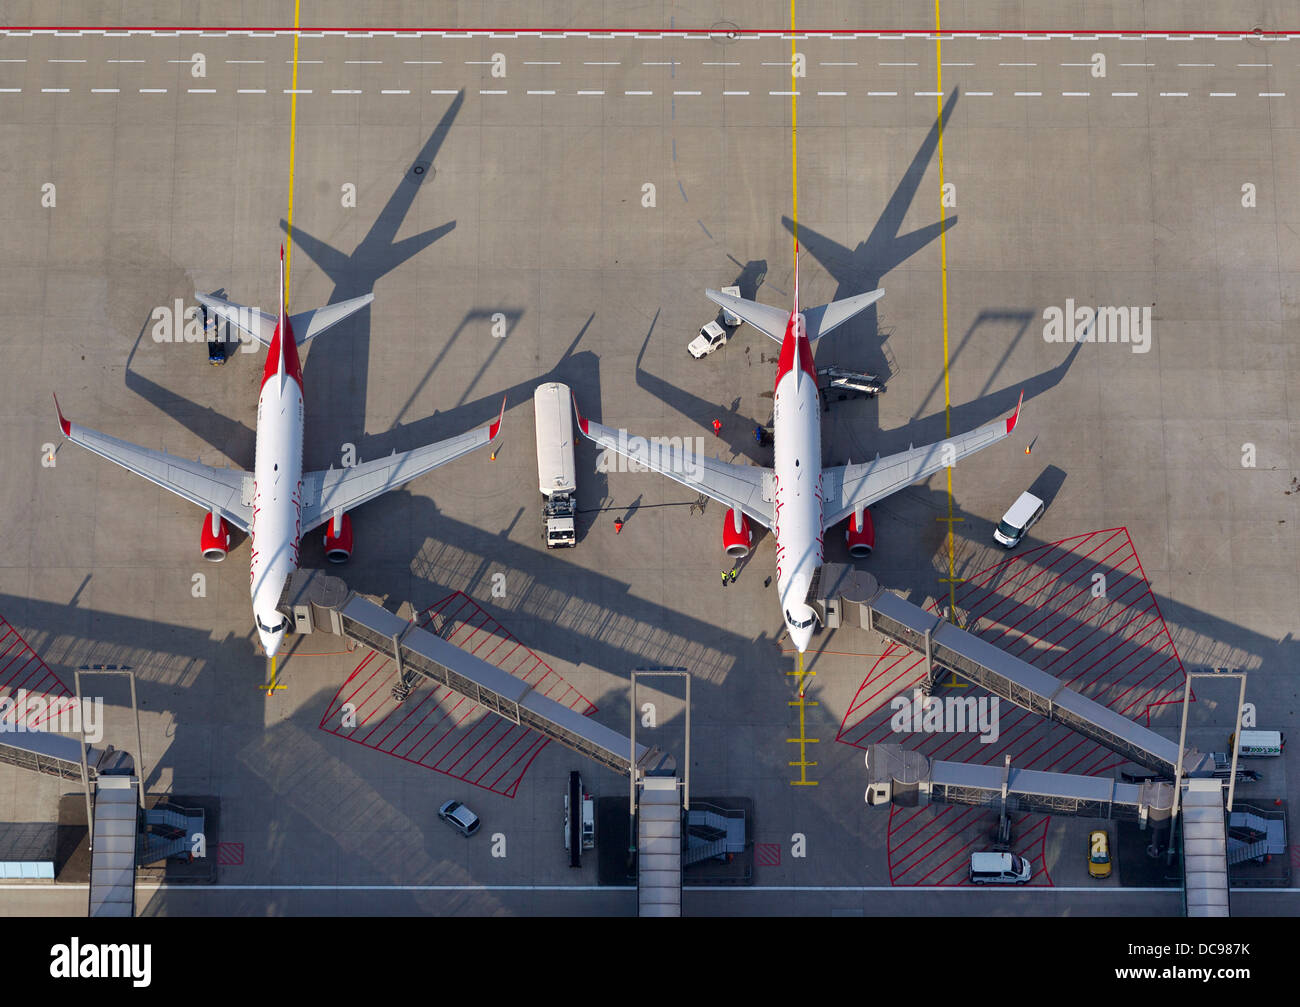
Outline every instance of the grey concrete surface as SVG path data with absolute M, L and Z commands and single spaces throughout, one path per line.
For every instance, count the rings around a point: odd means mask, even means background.
M 540 541 L 529 396 L 540 379 L 567 380 L 589 415 L 639 433 L 704 437 L 707 450 L 753 457 L 752 424 L 769 420 L 775 345 L 748 329 L 707 361 L 691 361 L 683 347 L 713 311 L 701 288 L 763 277 L 757 298 L 784 306 L 792 288 L 789 102 L 786 40 L 322 38 L 300 41 L 293 228 L 291 296 L 295 311 L 373 288 L 374 307 L 312 345 L 305 362 L 308 466 L 339 464 L 345 443 L 365 459 L 471 428 L 509 401 L 499 459 L 477 453 L 357 512 L 351 586 L 420 607 L 463 589 L 624 729 L 628 671 L 646 665 L 688 666 L 695 676 L 692 788 L 754 798 L 758 842 L 783 845 L 782 866 L 760 869 L 759 885 L 884 886 L 886 818 L 862 806 L 861 753 L 832 739 L 881 642 L 859 630 L 819 636 L 810 720 L 816 787 L 792 787 L 791 656 L 782 653 L 766 535 L 732 588 L 720 591 L 719 507 L 692 516 L 686 491 L 651 474 L 599 473 L 589 445 L 578 449 L 582 538 L 575 551 L 548 555 Z M 301 640 L 280 670 L 288 689 L 267 700 L 247 600 L 247 542 L 215 568 L 199 559 L 197 510 L 68 444 L 42 467 L 43 445 L 59 441 L 49 391 L 78 423 L 211 462 L 250 466 L 260 356 L 244 353 L 210 369 L 203 346 L 154 342 L 150 312 L 200 288 L 271 305 L 288 192 L 292 39 L 0 35 L 0 266 L 1 613 L 66 682 L 80 665 L 129 664 L 138 674 L 151 790 L 220 795 L 224 841 L 244 843 L 244 864 L 221 869 L 227 884 L 594 885 L 594 866 L 570 872 L 558 839 L 564 782 L 577 757 L 548 746 L 511 801 L 320 732 L 320 713 L 356 663 L 328 636 Z M 991 524 L 1049 463 L 1068 475 L 1032 542 L 1127 525 L 1185 666 L 1245 668 L 1263 725 L 1296 731 L 1296 427 L 1300 272 L 1296 271 L 1297 42 L 1023 39 L 944 41 L 943 179 L 957 187 L 946 236 L 949 385 L 954 429 L 1006 415 L 1025 387 L 1024 429 L 954 471 L 959 573 L 997 561 Z M 883 284 L 880 307 L 826 340 L 817 359 L 891 374 L 882 398 L 835 406 L 823 428 L 828 463 L 941 438 L 945 428 L 937 151 L 929 150 L 938 104 L 934 41 L 810 40 L 799 103 L 801 286 L 808 305 Z M 939 477 L 878 507 L 874 575 L 919 599 L 939 597 L 947 567 L 945 481 Z M 228 911 L 632 912 L 628 894 L 550 896 L 214 895 Z M 1046 344 L 1042 311 L 1067 302 L 1153 307 L 1152 347 Z M 776 902 L 741 893 L 687 895 L 687 911 L 916 911 L 875 893 Z M 1002 895 L 1019 912 L 1117 911 L 1178 914 L 1177 898 Z M 57 805 L 58 785 L 0 770 L 0 818 L 37 821 Z M 468 844 L 435 819 L 448 796 L 472 799 L 485 833 Z M 203 897 L 165 889 L 141 900 L 148 913 L 213 912 Z M 1090 822 L 1055 824 L 1053 866 L 1076 860 Z M 936 893 L 921 911 L 989 913 L 984 893 Z M 1294 895 L 1251 895 L 1233 904 L 1242 912 L 1294 912 Z M 1192 19 L 1184 5 L 1144 4 L 1143 22 L 1178 27 Z M 1065 19 L 1056 4 L 1020 4 L 1007 27 Z M 6 907 L 78 913 L 82 895 L 5 902 Z M 124 3 L 96 16 L 120 24 L 159 17 L 155 6 Z M 485 4 L 456 16 L 506 24 L 519 7 Z M 243 23 L 282 23 L 281 5 L 241 5 Z M 844 21 L 849 5 L 807 5 L 807 23 Z M 626 781 L 581 765 L 596 793 L 621 793 Z M 1254 4 L 1222 7 L 1223 24 L 1255 22 Z M 780 25 L 789 12 L 777 3 L 752 16 Z M 405 177 L 417 159 L 433 165 L 418 187 Z M 588 7 L 553 4 L 546 10 L 579 21 Z M 808 857 L 789 857 L 793 834 L 807 836 Z M 504 833 L 508 855 L 493 858 L 488 838 Z M 194 78 L 188 60 L 201 49 L 208 75 Z M 611 25 L 640 16 L 593 7 Z M 1107 77 L 1079 66 L 1103 51 Z M 491 335 L 495 312 L 510 323 L 504 340 Z M 1201 727 L 1225 714 L 1198 703 Z M 505 53 L 504 79 L 484 63 Z M 349 13 L 324 4 L 321 24 Z

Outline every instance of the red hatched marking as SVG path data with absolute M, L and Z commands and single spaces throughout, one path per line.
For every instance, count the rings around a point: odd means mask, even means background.
M 755 862 L 757 866 L 772 867 L 777 867 L 781 866 L 782 848 L 780 843 L 755 843 L 754 849 L 755 853 Z
M 244 844 L 240 842 L 219 842 L 217 846 L 216 855 L 217 863 L 222 866 L 242 866 L 244 862 Z
M 50 669 L 7 620 L 0 616 L 0 701 L 8 699 L 3 705 L 5 726 L 47 730 L 58 729 L 59 725 L 50 721 L 75 704 L 75 695 Z M 20 704 L 20 697 L 26 700 Z
M 961 587 L 956 598 L 974 633 L 1056 677 L 1081 694 L 1145 725 L 1154 707 L 1181 700 L 1185 672 L 1126 528 L 1103 530 L 1036 547 L 971 576 Z M 977 733 L 898 734 L 892 729 L 890 700 L 922 681 L 924 658 L 899 645 L 890 645 L 869 671 L 844 717 L 836 740 L 860 748 L 883 742 L 900 743 L 933 759 L 1000 765 L 1008 753 L 1017 768 L 1089 775 L 1110 775 L 1124 760 L 1099 744 L 1004 701 L 1000 702 L 997 741 L 982 744 Z M 967 883 L 965 859 L 974 848 L 987 848 L 995 819 L 982 809 L 938 805 L 916 809 L 891 808 L 887 845 L 892 885 L 950 885 Z M 1015 818 L 1015 852 L 1034 862 L 1034 884 L 1051 884 L 1043 857 L 1049 815 L 1023 814 Z M 1106 577 L 1105 596 L 1092 596 L 1097 572 Z M 962 696 L 986 697 L 985 691 L 972 687 L 953 691 Z
M 390 692 L 397 679 L 396 664 L 379 654 L 368 652 L 329 702 L 319 728 L 367 747 L 509 797 L 514 797 L 527 769 L 548 741 L 542 735 L 507 721 L 454 692 L 421 679 L 403 704 L 393 700 Z M 450 594 L 421 614 L 419 621 L 424 627 L 437 618 L 445 640 L 531 685 L 536 692 L 587 716 L 597 708 L 462 591 Z M 355 710 L 355 727 L 342 727 L 344 704 Z

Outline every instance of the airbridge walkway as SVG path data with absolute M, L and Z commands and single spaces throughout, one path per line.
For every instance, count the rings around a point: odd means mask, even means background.
M 1138 785 L 1078 775 L 940 761 L 888 744 L 870 745 L 865 759 L 868 772 L 867 804 L 932 802 L 987 807 L 1000 812 L 1000 832 L 1010 810 L 1136 821 L 1144 828 L 1170 822 L 1182 804 L 1185 904 L 1188 916 L 1228 916 L 1228 844 L 1223 789 L 1213 754 L 1180 745 L 1067 687 L 1061 680 L 998 647 L 880 587 L 871 575 L 848 565 L 828 564 L 821 569 L 808 598 L 824 625 L 835 628 L 856 608 L 859 625 L 924 656 L 926 665 L 922 689 L 928 692 L 942 675 L 950 673 L 1020 707 L 1068 728 L 1167 779 Z

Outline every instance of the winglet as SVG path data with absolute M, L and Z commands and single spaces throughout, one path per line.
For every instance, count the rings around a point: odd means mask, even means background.
M 63 415 L 56 396 L 52 393 L 55 403 L 61 429 L 65 437 L 71 438 L 71 423 Z
M 586 436 L 590 436 L 588 428 L 588 421 L 582 415 L 578 407 L 576 398 L 576 394 L 571 393 L 575 415 L 576 415 L 581 432 Z
M 506 397 L 504 395 L 499 416 L 497 420 L 491 426 L 489 432 L 489 441 L 495 440 L 502 424 L 506 403 Z
M 1022 389 L 1016 409 L 1012 416 L 1006 422 L 1006 434 L 1010 435 L 1017 425 L 1023 401 L 1023 391 Z

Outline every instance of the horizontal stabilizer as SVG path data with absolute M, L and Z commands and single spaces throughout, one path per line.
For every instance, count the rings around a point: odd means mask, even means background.
M 836 328 L 879 300 L 884 294 L 884 289 L 878 289 L 850 297 L 822 306 L 803 311 L 808 339 L 812 342 Z
M 226 321 L 264 346 L 269 348 L 278 319 L 273 316 L 254 308 L 244 306 L 218 297 L 196 293 L 196 300 L 207 308 L 209 312 Z
M 712 289 L 706 289 L 705 293 L 708 298 L 721 307 L 737 316 L 778 342 L 782 342 L 790 315 L 788 311 L 766 305 L 750 300 L 734 296 Z
M 361 296 L 290 316 L 290 322 L 297 344 L 301 345 L 370 304 L 374 298 L 373 292 Z

